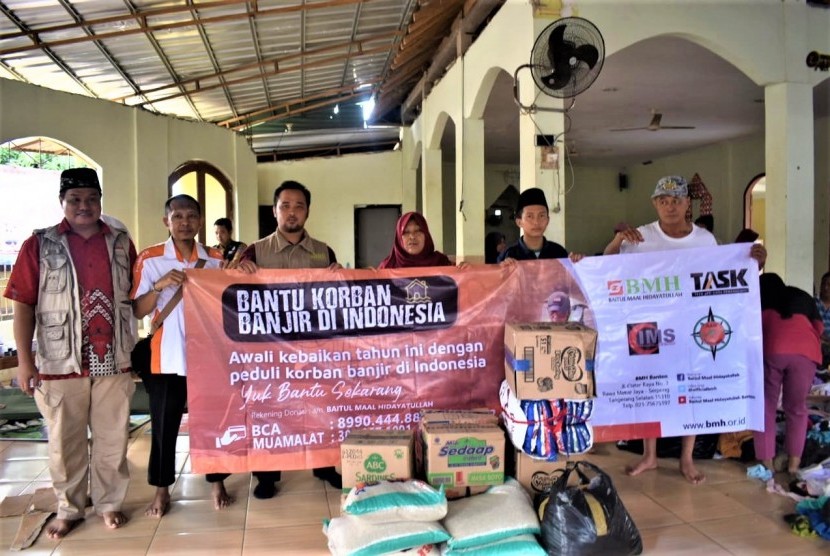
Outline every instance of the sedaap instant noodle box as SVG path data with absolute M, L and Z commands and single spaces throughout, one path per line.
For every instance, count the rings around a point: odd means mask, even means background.
M 563 323 L 540 322 L 536 323 L 508 323 L 505 327 L 505 375 L 510 388 L 519 400 L 555 399 L 585 399 L 595 397 L 594 362 L 598 332 L 581 324 L 571 322 Z
M 425 475 L 428 483 L 437 488 L 442 484 L 447 489 L 454 489 L 466 487 L 479 487 L 504 483 L 505 451 L 505 440 L 503 431 L 495 425 L 428 423 L 421 423 L 421 431 L 425 464 Z
M 413 478 L 413 431 L 379 430 L 352 430 L 341 444 L 342 490 L 346 494 L 359 483 Z

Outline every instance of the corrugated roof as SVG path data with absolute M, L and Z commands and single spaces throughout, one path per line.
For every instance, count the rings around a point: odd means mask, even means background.
M 345 147 L 347 143 L 392 146 L 397 140 L 397 130 L 365 132 L 359 103 L 375 97 L 381 110 L 378 120 L 400 124 L 399 107 L 428 69 L 436 46 L 450 33 L 453 20 L 477 4 L 487 4 L 493 12 L 504 0 L 459 0 L 197 0 L 160 2 L 151 0 L 0 0 L 0 76 L 73 93 L 109 100 L 183 118 L 213 122 L 246 134 L 257 154 L 273 158 Z M 282 137 L 289 127 L 291 133 L 306 133 L 307 142 Z

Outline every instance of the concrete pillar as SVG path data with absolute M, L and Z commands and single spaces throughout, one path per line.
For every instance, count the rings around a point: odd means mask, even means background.
M 436 250 L 443 251 L 443 246 L 442 181 L 442 154 L 440 149 L 423 148 L 422 161 L 422 185 L 423 213 L 429 225 Z
M 766 173 L 766 235 L 765 242 L 768 252 L 766 270 L 780 274 L 785 282 L 809 292 L 813 291 L 814 261 L 813 243 L 814 239 L 814 144 L 813 99 L 812 88 L 809 84 L 795 83 L 776 83 L 765 87 L 766 138 L 765 143 Z
M 484 123 L 482 119 L 469 119 L 465 118 L 456 130 L 456 198 L 460 207 L 456 205 L 456 252 L 458 259 L 473 263 L 484 263 L 484 195 L 485 191 L 484 164 Z

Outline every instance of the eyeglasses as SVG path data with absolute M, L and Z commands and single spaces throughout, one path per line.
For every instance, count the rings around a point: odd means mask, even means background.
M 415 237 L 424 235 L 424 232 L 421 230 L 408 230 L 410 231 L 406 231 L 402 232 L 402 236 L 406 237 L 407 236 L 411 236 Z

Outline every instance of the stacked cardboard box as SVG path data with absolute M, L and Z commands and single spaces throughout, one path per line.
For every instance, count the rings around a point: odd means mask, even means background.
M 595 395 L 594 362 L 598 332 L 579 323 L 538 322 L 507 324 L 505 328 L 505 383 L 500 394 L 504 411 L 505 424 L 516 449 L 516 478 L 532 496 L 538 494 L 549 487 L 552 475 L 556 470 L 564 467 L 571 454 L 581 453 L 590 448 L 592 435 L 590 426 L 587 422 L 593 407 L 591 400 Z
M 484 491 L 488 486 L 504 483 L 505 453 L 504 433 L 498 425 L 498 417 L 488 410 L 422 411 L 419 434 L 418 453 L 426 481 L 436 487 L 444 485 L 448 498 Z
M 347 493 L 359 483 L 413 478 L 413 435 L 411 431 L 353 430 L 341 444 L 342 486 L 343 492 Z
M 505 324 L 505 369 L 506 379 L 517 398 L 524 400 L 547 399 L 586 399 L 595 397 L 595 388 L 592 364 L 595 356 L 597 331 L 578 323 L 563 323 L 542 322 L 538 323 Z

